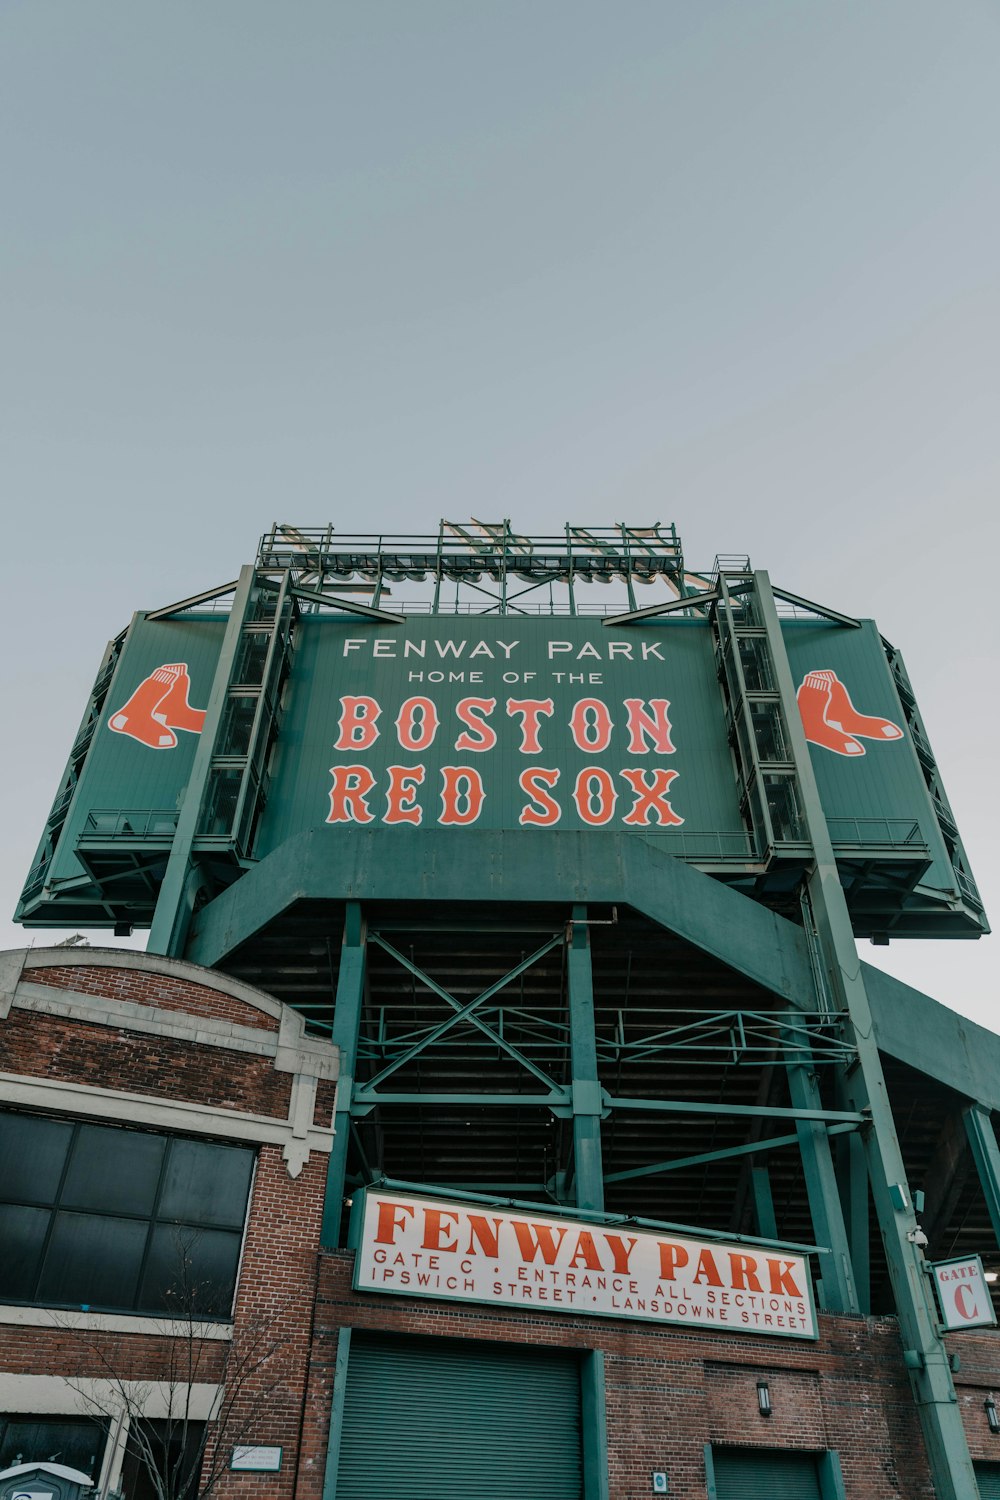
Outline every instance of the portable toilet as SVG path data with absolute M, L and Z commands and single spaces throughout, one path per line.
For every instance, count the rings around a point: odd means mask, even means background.
M 82 1500 L 93 1491 L 95 1480 L 83 1472 L 60 1464 L 48 1462 L 30 1462 L 15 1465 L 0 1472 L 0 1500 Z

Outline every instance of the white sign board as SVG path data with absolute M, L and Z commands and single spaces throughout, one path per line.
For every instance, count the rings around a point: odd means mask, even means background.
M 431 1199 L 370 1189 L 365 1194 L 354 1278 L 355 1289 L 482 1303 L 523 1306 L 530 1310 L 641 1319 L 665 1323 L 802 1338 L 818 1337 L 806 1258 L 756 1245 L 703 1241 L 659 1232 L 578 1222 L 534 1212 Z
M 278 1472 L 281 1468 L 283 1450 L 281 1446 L 237 1445 L 232 1450 L 230 1469 L 234 1471 L 253 1472 Z
M 933 1272 L 943 1324 L 949 1330 L 996 1325 L 997 1321 L 980 1257 L 977 1255 L 933 1264 Z

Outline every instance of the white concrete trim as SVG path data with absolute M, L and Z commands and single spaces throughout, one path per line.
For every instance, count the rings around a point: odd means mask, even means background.
M 33 1415 L 60 1414 L 93 1415 L 93 1407 L 88 1405 L 87 1397 L 110 1412 L 121 1405 L 116 1383 L 106 1379 L 86 1379 L 55 1374 L 37 1375 L 0 1372 L 0 1410 Z M 129 1395 L 142 1403 L 144 1415 L 152 1419 L 165 1417 L 169 1410 L 170 1393 L 173 1388 L 176 1402 L 177 1388 L 166 1381 L 141 1380 L 122 1382 Z M 221 1390 L 217 1383 L 200 1382 L 184 1387 L 185 1397 L 189 1388 L 191 1395 L 190 1415 L 194 1421 L 210 1421 Z
M 304 1147 L 304 1161 L 312 1150 L 331 1153 L 334 1129 L 309 1125 L 300 1147 L 291 1121 L 198 1104 L 56 1080 L 0 1072 L 0 1101 L 47 1112 L 52 1110 L 94 1118 L 155 1126 L 164 1129 L 292 1148 L 296 1158 Z M 296 1167 L 289 1161 L 289 1174 L 297 1177 L 302 1161 Z
M 14 999 L 14 1008 L 75 1019 L 88 1023 L 171 1038 L 197 1044 L 274 1056 L 277 1050 L 277 1039 L 274 1033 L 185 1012 L 112 999 L 37 983 L 23 982 L 18 986 Z
M 147 1005 L 31 981 L 22 977 L 7 998 L 7 1012 L 10 1006 L 148 1034 L 163 1035 L 201 1045 L 214 1046 L 272 1056 L 275 1070 L 334 1080 L 338 1077 L 339 1051 L 332 1042 L 305 1034 L 303 1017 L 291 1008 L 278 1003 L 282 1012 L 277 1032 L 162 1006 Z M 20 953 L 0 954 L 0 1020 L 4 1014 L 4 964 L 7 959 L 19 959 Z M 12 964 L 7 982 L 14 977 Z
M 20 982 L 27 950 L 15 950 L 0 953 L 0 1019 L 4 1019 L 8 1014 L 14 999 L 15 992 Z
M 53 1328 L 63 1330 L 136 1334 L 175 1338 L 189 1338 L 192 1325 L 187 1322 L 147 1315 L 105 1313 L 0 1303 L 0 1325 Z M 233 1329 L 230 1323 L 206 1322 L 197 1324 L 197 1337 L 206 1341 L 232 1341 Z
M 23 953 L 23 965 L 26 970 L 49 967 L 72 967 L 78 965 L 91 967 L 128 968 L 160 974 L 212 989 L 236 999 L 279 1020 L 284 1008 L 282 1002 L 263 991 L 237 980 L 218 970 L 205 968 L 187 961 L 151 954 L 136 950 L 89 948 L 37 948 L 7 951 Z

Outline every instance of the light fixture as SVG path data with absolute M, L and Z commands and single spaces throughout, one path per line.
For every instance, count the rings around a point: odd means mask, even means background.
M 994 1270 L 992 1271 L 984 1271 L 984 1280 L 988 1283 L 995 1283 L 998 1279 L 998 1272 Z
M 1000 1433 L 1000 1415 L 991 1395 L 984 1403 L 984 1407 L 990 1432 L 994 1434 Z
M 762 1380 L 757 1382 L 756 1386 L 759 1411 L 762 1417 L 770 1417 L 772 1413 L 772 1407 L 768 1383 Z M 993 1421 L 997 1420 L 996 1408 L 993 1407 Z

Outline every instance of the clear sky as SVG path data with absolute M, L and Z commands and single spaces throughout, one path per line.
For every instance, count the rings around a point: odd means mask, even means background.
M 507 517 L 528 533 L 563 523 L 676 521 L 692 565 L 707 569 L 718 552 L 746 552 L 782 586 L 852 614 L 872 615 L 903 652 L 992 919 L 1000 923 L 996 589 L 1000 428 L 1000 8 L 989 0 L 480 0 L 210 0 L 5 0 L 0 7 L 0 445 L 5 503 L 3 917 L 14 909 L 105 642 L 140 608 L 154 608 L 233 577 L 272 520 L 352 529 L 433 531 L 440 517 Z M 998 1030 L 996 939 L 977 943 L 899 944 L 862 954 Z

